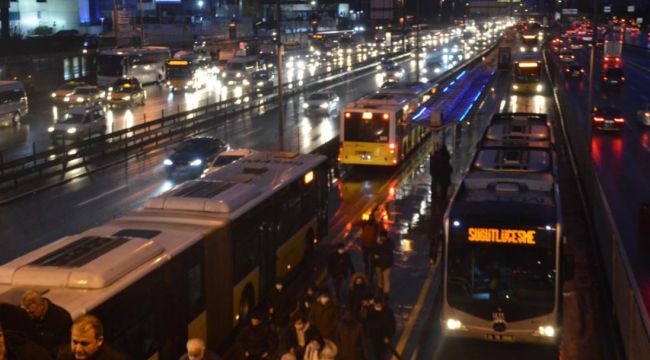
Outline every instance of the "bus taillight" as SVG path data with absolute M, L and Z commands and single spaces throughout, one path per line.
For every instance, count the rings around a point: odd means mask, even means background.
M 394 154 L 395 153 L 395 149 L 396 147 L 395 143 L 389 143 L 389 152 L 390 154 Z

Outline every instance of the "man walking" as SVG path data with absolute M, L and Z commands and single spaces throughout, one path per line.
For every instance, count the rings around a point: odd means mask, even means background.
M 334 292 L 339 302 L 343 301 L 343 292 L 342 287 L 348 276 L 354 273 L 354 267 L 352 263 L 350 255 L 345 250 L 345 245 L 339 242 L 336 246 L 336 252 L 332 254 L 328 263 L 328 271 L 334 287 Z
M 378 240 L 378 243 L 374 257 L 377 275 L 379 291 L 380 291 L 379 295 L 389 296 L 390 291 L 390 273 L 393 263 L 393 255 L 394 245 L 392 241 L 385 230 L 381 230 Z

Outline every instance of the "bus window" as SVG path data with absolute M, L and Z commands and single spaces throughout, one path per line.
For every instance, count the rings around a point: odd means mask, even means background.
M 123 73 L 123 66 L 122 64 L 123 56 L 117 55 L 100 55 L 97 60 L 97 71 L 98 75 L 105 76 L 120 77 Z
M 232 226 L 233 258 L 234 265 L 233 272 L 233 283 L 236 284 L 249 274 L 260 262 L 260 247 L 261 233 L 260 228 L 264 219 L 259 218 L 257 214 L 249 213 L 234 222 Z
M 344 127 L 345 141 L 368 142 L 388 142 L 389 128 L 389 121 L 382 116 L 388 114 L 374 113 L 366 113 L 354 112 L 354 113 L 345 113 Z M 365 114 L 372 114 L 369 116 L 362 116 Z

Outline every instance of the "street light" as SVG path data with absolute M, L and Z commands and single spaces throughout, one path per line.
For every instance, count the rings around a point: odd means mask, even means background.
M 203 8 L 204 4 L 204 1 L 203 0 L 199 0 L 198 2 L 197 0 L 197 5 L 199 8 Z

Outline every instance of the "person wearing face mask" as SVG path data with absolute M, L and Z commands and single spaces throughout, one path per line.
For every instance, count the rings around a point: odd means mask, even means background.
M 284 348 L 298 359 L 304 359 L 305 350 L 308 345 L 312 344 L 312 348 L 315 347 L 321 348 L 324 344 L 323 338 L 317 328 L 311 325 L 304 315 L 300 313 L 296 313 L 293 317 L 293 325 L 289 330 L 285 342 Z
M 290 301 L 290 297 L 286 293 L 285 287 L 281 281 L 277 281 L 269 297 L 269 303 L 268 312 L 271 322 L 272 327 L 276 334 L 280 334 L 290 323 L 290 316 L 296 305 Z
M 37 344 L 21 335 L 20 333 L 8 330 L 4 330 L 0 322 L 0 360 L 50 360 L 51 358 L 46 350 Z
M 365 276 L 361 273 L 356 273 L 351 278 L 348 295 L 349 307 L 353 317 L 357 320 L 365 320 L 365 316 L 367 308 L 373 296 L 371 288 Z
M 307 316 L 308 316 L 312 306 L 316 302 L 317 298 L 316 287 L 315 285 L 309 285 L 300 297 L 298 307 L 298 311 Z
M 186 346 L 187 353 L 181 356 L 180 360 L 219 360 L 219 357 L 217 355 L 206 349 L 206 346 L 204 340 L 197 338 L 192 338 L 187 341 Z
M 257 311 L 251 315 L 250 322 L 242 331 L 239 341 L 240 348 L 244 359 L 258 360 L 265 359 L 269 359 L 276 347 L 277 341 L 276 337 L 272 330 L 265 324 L 263 322 L 263 317 Z
M 383 297 L 374 298 L 374 306 L 369 310 L 367 320 L 365 325 L 369 337 L 369 341 L 373 356 L 372 359 L 377 360 L 385 360 L 390 348 L 390 342 L 395 333 L 396 327 L 395 319 L 393 311 L 387 306 Z
M 348 308 L 344 309 L 342 319 L 337 326 L 334 340 L 338 347 L 338 360 L 368 360 L 367 349 L 367 344 L 366 337 L 361 324 L 354 319 L 351 309 Z
M 334 292 L 339 302 L 342 301 L 343 294 L 341 288 L 348 276 L 354 273 L 354 267 L 352 263 L 350 255 L 345 250 L 345 245 L 339 242 L 336 246 L 336 251 L 331 256 L 328 263 L 328 272 L 334 287 Z
M 393 263 L 393 255 L 394 245 L 392 241 L 388 236 L 386 231 L 382 230 L 379 235 L 378 242 L 374 256 L 375 263 L 378 282 L 379 292 L 384 294 L 387 297 L 390 292 L 390 273 Z
M 313 306 L 310 312 L 309 319 L 310 323 L 317 328 L 322 336 L 327 339 L 333 339 L 334 333 L 338 322 L 339 312 L 338 307 L 335 302 L 331 300 L 330 295 L 328 290 L 324 289 L 320 292 L 317 302 Z

